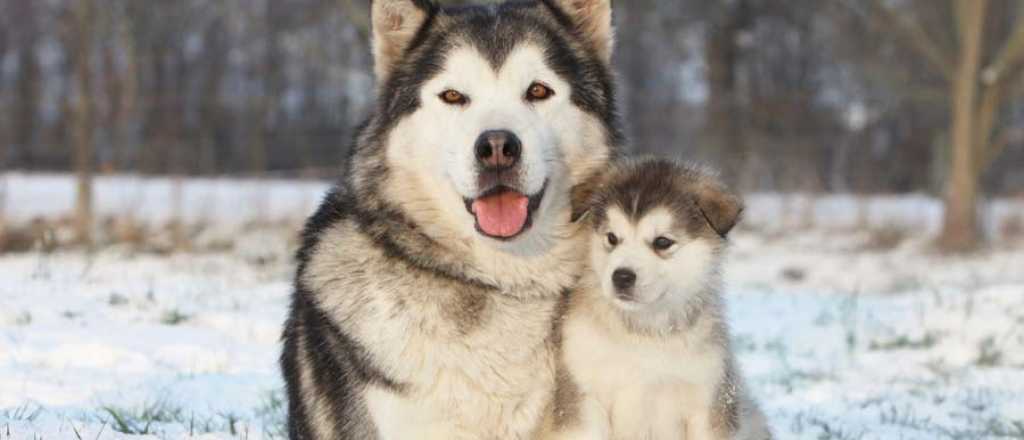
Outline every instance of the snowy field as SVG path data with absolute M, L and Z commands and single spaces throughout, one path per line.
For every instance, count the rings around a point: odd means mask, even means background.
M 938 225 L 938 204 L 926 197 L 877 198 L 827 197 L 808 205 L 805 199 L 765 195 L 751 197 L 747 228 L 735 234 L 727 272 L 730 312 L 736 347 L 744 371 L 780 439 L 1024 439 L 1024 243 L 1000 239 L 1000 245 L 969 257 L 943 257 L 930 252 L 925 236 Z M 185 217 L 231 234 L 236 246 L 227 251 L 152 255 L 116 245 L 89 255 L 78 252 L 0 254 L 0 440 L 156 438 L 253 439 L 282 438 L 283 396 L 276 364 L 280 327 L 286 312 L 294 231 L 280 225 L 295 224 L 315 206 L 324 184 L 190 179 L 180 195 Z M 64 176 L 8 175 L 0 208 L 10 223 L 64 215 L 71 206 L 70 181 Z M 100 179 L 98 207 L 101 215 L 121 215 L 128 208 L 141 220 L 161 223 L 171 211 L 162 202 L 174 193 L 170 180 L 121 177 Z M 986 219 L 992 231 L 1020 207 L 1019 202 L 993 202 Z M 274 221 L 276 228 L 238 229 L 255 220 Z M 814 215 L 792 215 L 797 209 Z

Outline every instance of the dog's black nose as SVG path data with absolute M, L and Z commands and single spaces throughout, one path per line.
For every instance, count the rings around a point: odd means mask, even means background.
M 478 163 L 484 168 L 490 170 L 502 170 L 515 166 L 521 156 L 522 148 L 520 140 L 515 134 L 507 130 L 490 130 L 482 133 L 476 141 L 475 152 Z
M 619 268 L 612 273 L 612 280 L 615 287 L 620 290 L 624 290 L 632 288 L 635 284 L 637 278 L 635 273 L 632 269 Z

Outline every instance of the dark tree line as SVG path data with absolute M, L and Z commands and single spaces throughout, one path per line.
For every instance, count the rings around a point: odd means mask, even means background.
M 973 218 L 979 192 L 1014 193 L 1024 187 L 1021 96 L 1024 91 L 1024 2 L 1014 0 L 616 0 L 617 44 L 615 59 L 622 86 L 620 96 L 634 150 L 713 162 L 729 181 L 745 190 L 876 192 L 924 191 L 944 195 L 959 219 Z M 0 159 L 3 169 L 50 170 L 79 169 L 85 186 L 90 172 L 327 176 L 335 173 L 355 127 L 371 105 L 373 87 L 368 48 L 368 0 L 0 0 Z M 974 222 L 963 220 L 954 229 L 975 230 Z
M 92 0 L 96 11 L 81 22 L 78 9 L 87 1 L 0 0 L 0 110 L 1 158 L 5 168 L 40 170 L 67 169 L 74 165 L 72 153 L 77 96 L 84 90 L 76 75 L 77 57 L 83 57 L 93 79 L 88 85 L 91 104 L 95 164 L 100 171 L 188 174 L 261 173 L 270 170 L 315 169 L 341 160 L 343 144 L 366 107 L 373 81 L 368 72 L 364 18 L 350 20 L 348 10 L 339 0 L 260 0 L 174 1 Z M 94 48 L 88 55 L 80 53 L 84 43 Z

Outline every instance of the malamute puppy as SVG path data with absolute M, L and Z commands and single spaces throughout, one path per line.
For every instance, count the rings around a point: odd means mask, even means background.
M 580 240 L 573 239 L 570 198 L 575 188 L 607 164 L 620 143 L 610 64 L 612 40 L 610 0 L 543 0 L 442 8 L 427 0 L 373 0 L 372 5 L 372 41 L 378 89 L 376 108 L 358 135 L 342 182 L 329 194 L 305 228 L 281 363 L 288 390 L 290 438 L 298 439 L 532 439 L 553 399 L 557 345 L 554 327 L 566 291 L 577 282 L 582 265 Z
M 759 411 L 747 396 L 732 355 L 719 286 L 719 271 L 727 236 L 742 212 L 742 202 L 707 172 L 692 166 L 651 159 L 616 166 L 596 193 L 587 220 L 592 228 L 590 263 L 579 288 L 573 292 L 563 328 L 562 370 L 553 424 L 554 438 L 635 440 L 766 439 L 770 436 Z

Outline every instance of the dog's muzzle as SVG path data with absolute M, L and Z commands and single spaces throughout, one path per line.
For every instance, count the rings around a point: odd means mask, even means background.
M 532 224 L 532 214 L 540 205 L 547 186 L 546 182 L 540 191 L 534 194 L 529 194 L 523 190 L 521 181 L 523 145 L 518 136 L 509 130 L 500 129 L 484 131 L 480 135 L 473 146 L 476 163 L 478 196 L 464 199 L 467 211 L 474 216 L 477 231 L 487 237 L 500 240 L 512 240 L 527 231 Z

